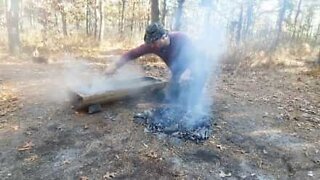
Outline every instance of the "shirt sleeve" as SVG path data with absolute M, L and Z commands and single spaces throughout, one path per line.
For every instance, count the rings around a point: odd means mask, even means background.
M 143 44 L 136 48 L 130 50 L 121 56 L 121 57 L 118 63 L 116 64 L 119 66 L 121 66 L 128 62 L 128 61 L 133 60 L 141 56 L 151 53 L 153 53 L 153 49 L 149 46 L 145 44 Z

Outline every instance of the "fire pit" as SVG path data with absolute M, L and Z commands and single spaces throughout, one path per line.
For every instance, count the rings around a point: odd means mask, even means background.
M 213 120 L 211 116 L 204 114 L 192 112 L 188 112 L 180 107 L 162 107 L 154 109 L 143 111 L 145 112 L 135 114 L 134 118 L 135 122 L 143 125 L 152 133 L 163 133 L 175 137 L 186 140 L 190 140 L 199 143 L 204 141 L 208 139 L 212 133 L 212 124 Z

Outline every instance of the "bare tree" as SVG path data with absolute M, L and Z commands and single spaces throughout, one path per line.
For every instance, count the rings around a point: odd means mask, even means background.
M 239 44 L 241 39 L 242 28 L 243 20 L 243 4 L 241 4 L 239 17 L 237 29 L 236 40 L 237 44 Z
M 20 50 L 20 41 L 19 22 L 20 18 L 19 17 L 19 8 L 20 0 L 6 0 L 6 14 L 7 22 L 8 40 L 9 50 L 11 54 L 18 54 Z
M 299 1 L 296 14 L 294 20 L 293 28 L 294 28 L 293 32 L 292 39 L 294 39 L 296 35 L 297 23 L 299 15 L 301 12 L 301 8 L 302 0 L 299 0 Z
M 88 37 L 90 33 L 90 6 L 88 5 L 90 5 L 89 1 L 91 0 L 86 0 L 86 33 Z
M 279 0 L 279 4 L 280 6 L 278 18 L 277 23 L 277 33 L 275 41 L 272 47 L 271 48 L 271 49 L 275 49 L 278 46 L 281 34 L 282 34 L 282 30 L 283 24 L 285 17 L 286 9 L 287 11 L 288 0 Z
M 132 14 L 130 26 L 130 32 L 131 32 L 130 36 L 132 39 L 134 29 L 134 25 L 135 15 L 137 2 L 133 2 L 132 10 Z
M 316 43 L 320 35 L 320 24 L 318 24 L 318 25 L 317 32 L 316 30 L 314 37 L 315 35 L 314 40 L 315 44 Z M 319 65 L 320 63 L 320 50 L 319 52 Z
M 159 4 L 159 0 L 151 0 L 151 20 L 152 24 L 154 22 L 159 22 L 160 20 L 159 15 L 160 17 Z
M 98 38 L 100 42 L 101 41 L 103 40 L 104 32 L 104 26 L 105 28 L 104 20 L 104 0 L 99 0 L 99 21 L 100 19 L 99 23 L 100 27 L 99 25 L 99 34 Z
M 254 0 L 248 0 L 247 3 L 246 19 L 246 23 L 243 34 L 244 34 L 245 38 L 246 37 L 250 34 L 251 34 L 253 23 L 253 14 Z
M 120 25 L 119 30 L 120 28 L 121 37 L 123 35 L 124 27 L 124 22 L 125 14 L 124 14 L 127 1 L 128 0 L 121 0 L 122 4 L 121 2 L 122 7 L 121 5 L 122 9 L 121 7 L 121 14 Z
M 177 0 L 178 4 L 178 7 L 176 12 L 175 23 L 174 30 L 180 30 L 181 26 L 181 20 L 183 12 L 183 6 L 185 2 L 185 0 Z
M 62 28 L 64 36 L 67 36 L 68 34 L 67 29 L 66 14 L 63 3 L 62 4 L 62 0 L 58 0 L 58 8 L 61 15 Z
M 98 19 L 99 21 L 98 12 L 98 1 L 96 0 L 93 6 L 94 18 L 94 25 L 93 23 L 94 29 L 94 38 L 97 39 L 99 38 L 97 38 L 98 36 Z
M 312 33 L 313 25 L 314 9 L 314 8 L 313 6 L 309 7 L 305 18 L 305 20 L 304 27 L 306 31 L 306 37 L 305 35 L 306 40 L 311 40 L 310 38 Z
M 166 19 L 167 11 L 167 0 L 163 0 L 162 14 L 161 18 L 161 22 L 164 26 L 166 22 L 165 23 Z
M 320 65 L 320 51 L 319 49 L 318 55 L 317 64 Z

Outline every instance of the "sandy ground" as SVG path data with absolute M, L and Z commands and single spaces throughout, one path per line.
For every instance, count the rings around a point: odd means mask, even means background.
M 138 97 L 103 106 L 103 112 L 91 115 L 76 112 L 71 109 L 62 81 L 61 64 L 35 64 L 27 60 L 11 59 L 5 56 L 0 60 L 0 83 L 2 94 L 0 124 L 0 179 L 162 179 L 316 179 L 320 179 L 320 90 L 319 77 L 309 76 L 299 73 L 287 72 L 289 68 L 279 67 L 270 69 L 240 69 L 234 64 L 222 64 L 214 88 L 210 89 L 210 98 L 213 98 L 212 113 L 215 120 L 213 137 L 201 144 L 145 133 L 143 127 L 133 122 L 133 115 L 153 106 L 152 102 Z M 144 69 L 153 75 L 164 76 L 164 69 L 156 65 L 145 65 Z

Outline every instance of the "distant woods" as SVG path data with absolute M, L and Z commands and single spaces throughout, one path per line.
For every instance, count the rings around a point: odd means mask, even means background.
M 21 47 L 30 45 L 45 47 L 55 45 L 59 48 L 64 48 L 63 43 L 70 43 L 70 39 L 78 37 L 87 38 L 99 45 L 102 41 L 117 41 L 128 40 L 137 41 L 141 40 L 146 26 L 151 22 L 161 22 L 168 30 L 180 30 L 195 33 L 200 28 L 198 23 L 213 24 L 224 30 L 230 46 L 238 47 L 250 42 L 260 42 L 261 46 L 255 46 L 256 49 L 273 49 L 283 44 L 309 43 L 312 47 L 319 45 L 320 33 L 320 2 L 309 0 L 230 0 L 226 1 L 214 0 L 94 0 L 1 0 L 0 3 L 2 15 L 0 19 L 1 31 L 6 38 L 9 51 L 13 54 L 19 53 Z

